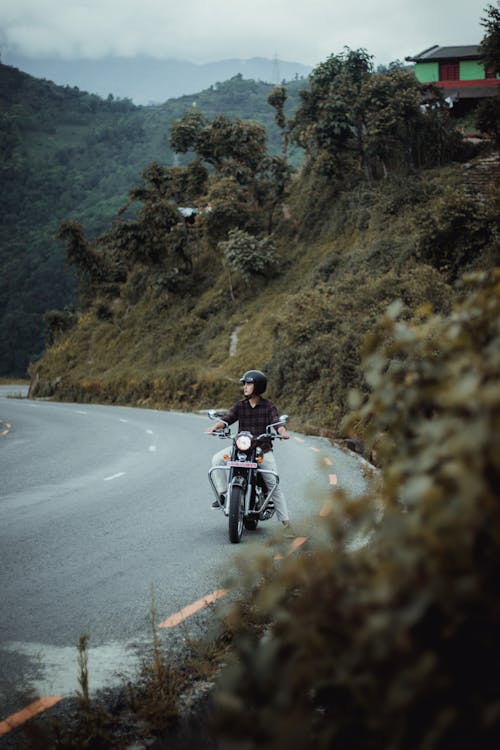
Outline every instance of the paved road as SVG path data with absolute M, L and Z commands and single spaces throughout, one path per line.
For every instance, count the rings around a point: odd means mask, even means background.
M 137 670 L 138 653 L 150 639 L 150 601 L 153 588 L 158 622 L 221 587 L 234 555 L 246 546 L 268 540 L 281 528 L 276 518 L 259 526 L 258 532 L 246 534 L 241 545 L 229 545 L 224 515 L 209 508 L 212 500 L 206 474 L 211 456 L 223 443 L 203 433 L 210 423 L 204 415 L 7 398 L 0 394 L 0 722 L 29 701 L 32 691 L 42 695 L 70 695 L 77 687 L 76 645 L 82 633 L 90 636 L 89 672 L 92 689 L 110 685 Z M 277 445 L 277 457 L 293 523 L 307 527 L 316 519 L 333 481 L 357 494 L 363 491 L 364 483 L 357 460 L 322 439 L 293 435 L 291 440 Z M 190 627 L 196 627 L 196 617 L 190 619 Z

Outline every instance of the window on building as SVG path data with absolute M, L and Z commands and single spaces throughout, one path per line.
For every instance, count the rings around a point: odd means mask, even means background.
M 485 78 L 488 79 L 495 79 L 496 77 L 495 69 L 492 67 L 489 67 L 485 68 Z
M 439 81 L 455 81 L 460 79 L 459 71 L 459 62 L 444 62 L 439 64 Z

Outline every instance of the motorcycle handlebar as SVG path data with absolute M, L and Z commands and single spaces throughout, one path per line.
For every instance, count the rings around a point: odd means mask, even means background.
M 277 434 L 264 433 L 252 439 L 256 441 L 280 439 L 284 439 L 281 435 Z M 232 438 L 233 434 L 228 430 L 218 430 L 206 433 L 212 436 L 222 438 Z
M 225 425 L 224 428 L 208 432 L 210 434 L 222 438 L 230 438 L 234 437 L 231 433 L 229 424 L 222 418 L 222 412 L 214 410 L 209 410 L 208 415 L 210 419 L 217 420 L 221 422 Z M 254 440 L 259 441 L 266 440 L 283 439 L 281 435 L 269 432 L 273 428 L 277 428 L 285 425 L 288 419 L 288 415 L 285 414 L 279 417 L 279 421 L 267 426 L 266 432 L 254 438 Z

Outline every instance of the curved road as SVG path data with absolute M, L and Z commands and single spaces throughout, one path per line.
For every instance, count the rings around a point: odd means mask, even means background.
M 233 556 L 249 545 L 272 540 L 281 527 L 276 518 L 260 525 L 256 533 L 246 533 L 241 545 L 230 545 L 227 536 L 227 523 L 222 513 L 211 510 L 212 495 L 206 478 L 211 456 L 223 444 L 204 433 L 210 421 L 203 415 L 95 405 L 68 404 L 5 397 L 10 390 L 0 386 L 0 723 L 32 700 L 34 695 L 67 696 L 78 688 L 76 647 L 81 634 L 89 634 L 89 671 L 91 690 L 108 686 L 137 672 L 139 654 L 150 641 L 151 594 L 153 590 L 158 623 L 222 587 Z M 334 483 L 358 495 L 366 487 L 357 459 L 321 439 L 292 434 L 292 440 L 277 445 L 277 459 L 292 521 L 299 528 L 311 528 Z M 182 638 L 182 628 L 161 630 L 165 637 Z M 197 615 L 189 618 L 190 627 L 197 627 Z

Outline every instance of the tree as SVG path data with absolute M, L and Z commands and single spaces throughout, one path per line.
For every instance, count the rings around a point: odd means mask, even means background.
M 102 281 L 105 277 L 105 268 L 102 260 L 89 243 L 85 239 L 83 228 L 75 221 L 69 220 L 62 223 L 57 233 L 56 238 L 67 243 L 66 251 L 68 263 L 76 268 L 80 282 L 89 282 L 89 283 Z
M 70 220 L 62 223 L 56 235 L 56 239 L 66 242 L 66 255 L 68 264 L 76 269 L 78 280 L 80 296 L 80 304 L 85 308 L 92 304 L 99 288 L 110 278 L 110 265 L 104 256 L 96 250 L 96 244 L 86 241 L 82 227 L 76 222 Z
M 207 121 L 200 112 L 187 112 L 182 119 L 173 121 L 170 127 L 169 140 L 169 144 L 173 151 L 177 153 L 186 153 L 190 151 L 196 151 L 201 132 L 207 125 Z
M 486 133 L 494 138 L 497 148 L 500 148 L 500 96 L 496 96 L 482 101 L 478 106 L 476 113 L 476 120 L 480 131 Z
M 421 95 L 417 81 L 412 74 L 398 69 L 393 70 L 370 76 L 363 82 L 360 92 L 359 110 L 365 125 L 364 144 L 365 154 L 371 174 L 376 174 L 380 164 L 385 177 L 389 168 L 403 166 L 407 169 L 414 164 L 416 134 L 422 115 L 419 108 Z
M 230 162 L 239 163 L 254 171 L 266 152 L 266 130 L 260 123 L 228 118 L 220 114 L 211 121 L 206 120 L 200 113 L 188 112 L 181 120 L 177 120 L 172 123 L 170 130 L 169 142 L 172 149 L 179 153 L 195 152 L 199 157 L 219 171 Z
M 283 198 L 290 173 L 286 163 L 286 146 L 284 142 L 285 158 L 269 158 L 266 148 L 266 129 L 257 122 L 232 119 L 220 115 L 209 121 L 197 113 L 188 112 L 181 120 L 173 121 L 170 132 L 170 146 L 182 154 L 191 151 L 197 156 L 196 168 L 192 168 L 192 180 L 204 185 L 206 191 L 202 203 L 210 208 L 201 212 L 199 216 L 199 226 L 203 228 L 211 246 L 215 247 L 217 243 L 226 238 L 231 229 L 259 231 L 266 226 L 269 234 L 272 229 L 273 214 L 276 206 Z M 286 124 L 283 107 L 286 100 L 286 90 L 281 87 L 274 90 L 269 99 L 270 103 L 277 108 L 277 123 Z M 201 171 L 205 169 L 204 162 L 216 171 L 203 182 Z
M 240 184 L 234 176 L 225 176 L 213 181 L 206 195 L 206 205 L 199 216 L 199 225 L 204 232 L 210 247 L 215 248 L 220 241 L 224 240 L 232 229 L 241 229 L 254 231 L 258 229 L 259 219 L 258 207 L 253 195 L 249 190 Z
M 497 8 L 490 4 L 485 8 L 487 15 L 481 21 L 481 25 L 486 29 L 486 33 L 480 44 L 480 51 L 483 62 L 486 68 L 493 69 L 496 74 L 500 74 L 500 5 L 497 1 Z
M 292 137 L 306 150 L 309 161 L 319 172 L 335 178 L 363 175 L 367 178 L 386 176 L 389 170 L 407 170 L 423 163 L 422 152 L 431 154 L 428 162 L 436 161 L 441 164 L 453 155 L 456 145 L 445 108 L 437 100 L 437 106 L 429 109 L 425 117 L 421 110 L 425 96 L 414 76 L 396 65 L 374 74 L 370 56 L 363 50 L 354 51 L 347 49 L 343 54 L 332 56 L 312 72 L 310 90 L 301 92 L 303 104 L 296 114 Z M 424 140 L 426 149 L 419 148 Z
M 292 138 L 299 145 L 304 148 L 311 163 L 326 175 L 339 175 L 354 158 L 358 166 L 364 167 L 363 122 L 363 114 L 359 107 L 359 94 L 363 83 L 372 71 L 372 57 L 364 49 L 352 50 L 345 48 L 344 52 L 338 55 L 331 55 L 327 60 L 316 67 L 310 75 L 310 89 L 300 92 L 302 103 L 295 116 L 292 129 Z
M 286 119 L 284 109 L 287 98 L 287 92 L 285 86 L 278 86 L 273 89 L 267 100 L 270 105 L 276 110 L 275 117 L 275 123 L 281 131 L 282 145 L 282 157 L 286 162 L 288 141 L 288 132 L 286 128 Z
M 274 243 L 267 237 L 260 239 L 238 229 L 230 231 L 227 240 L 218 244 L 218 249 L 222 252 L 224 264 L 228 270 L 231 295 L 234 301 L 233 289 L 231 282 L 230 271 L 233 270 L 241 273 L 247 285 L 252 276 L 267 276 L 277 269 L 277 261 Z
M 486 7 L 487 15 L 481 21 L 482 26 L 487 30 L 480 44 L 480 50 L 485 68 L 493 70 L 496 75 L 500 74 L 500 7 L 498 1 L 496 8 L 491 4 Z M 477 110 L 477 124 L 482 131 L 491 135 L 495 140 L 496 144 L 500 149 L 500 94 L 497 90 L 497 96 L 486 99 L 479 106 Z

